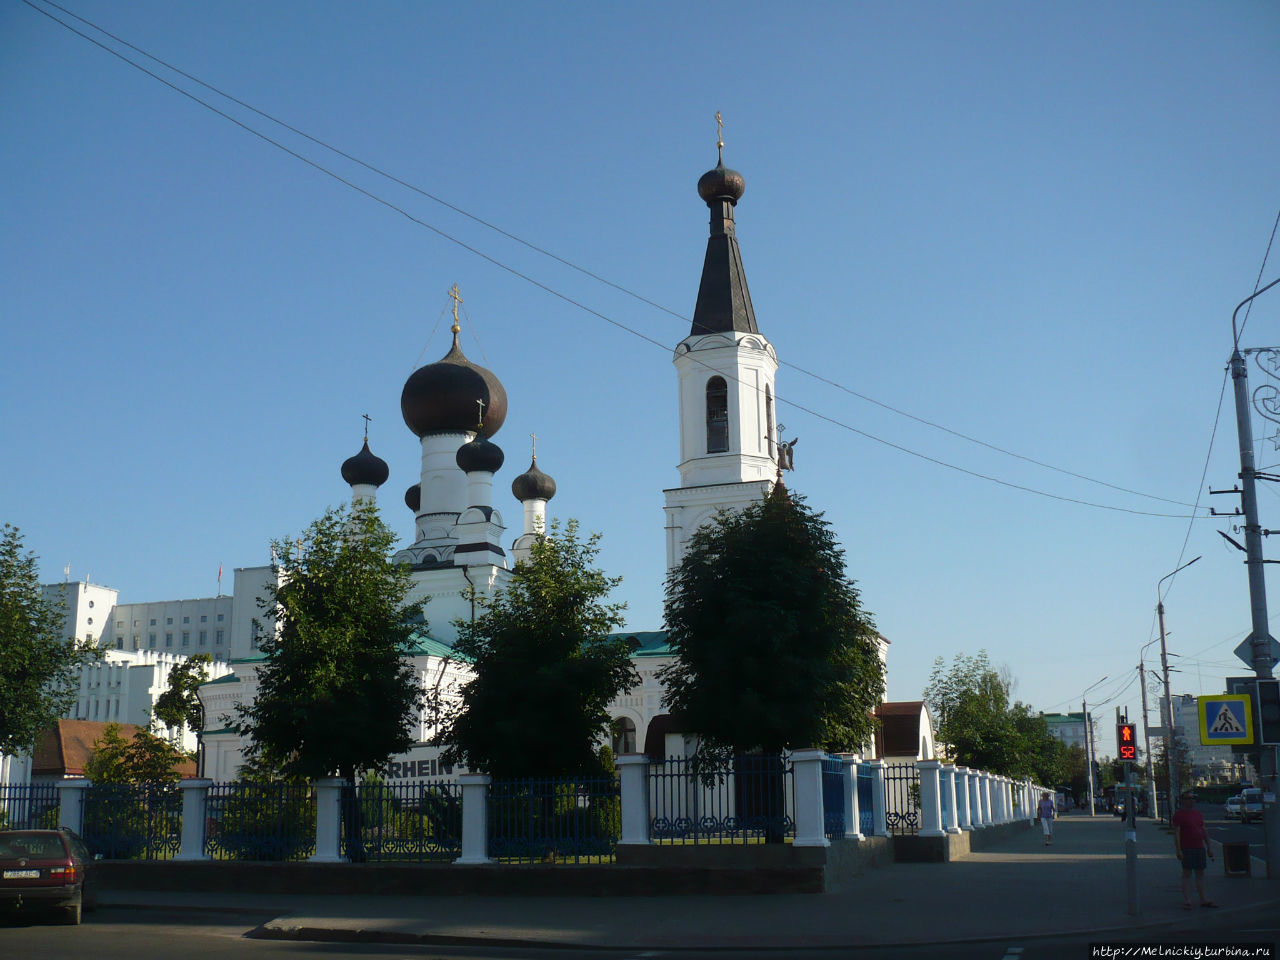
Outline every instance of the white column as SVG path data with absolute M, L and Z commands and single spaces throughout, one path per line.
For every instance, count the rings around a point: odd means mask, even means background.
M 935 760 L 920 761 L 916 764 L 920 777 L 920 804 L 921 824 L 918 836 L 925 837 L 944 836 L 941 820 L 940 775 L 941 764 Z
M 58 782 L 60 802 L 59 813 L 59 827 L 67 828 L 79 834 L 83 829 L 83 811 L 84 793 L 92 785 L 88 779 L 66 779 Z
M 980 790 L 981 772 L 975 769 L 971 769 L 968 778 L 969 783 L 971 824 L 976 829 L 983 826 L 982 815 L 981 788 Z
M 992 795 L 991 788 L 991 775 L 985 771 L 980 774 L 980 798 L 982 806 L 982 826 L 987 827 L 993 825 Z
M 998 825 L 1005 822 L 1004 810 L 1003 783 L 1003 778 L 997 775 L 992 777 L 991 789 L 992 793 L 992 819 L 994 824 Z
M 179 783 L 182 793 L 182 813 L 180 850 L 174 859 L 179 860 L 204 860 L 211 858 L 204 853 L 205 802 L 208 790 L 213 781 L 208 779 L 187 779 Z
M 884 769 L 884 761 L 877 759 L 866 763 L 872 774 L 872 794 L 873 836 L 887 836 L 886 807 Z
M 795 836 L 792 846 L 829 846 L 830 842 L 825 834 L 822 774 L 822 761 L 825 756 L 825 751 L 813 747 L 794 751 L 791 756 L 796 810 L 795 815 Z
M 961 831 L 970 831 L 973 827 L 971 815 L 969 780 L 969 771 L 967 767 L 957 765 L 955 769 L 956 783 L 957 815 L 957 825 Z
M 955 764 L 944 764 L 942 768 L 942 785 L 944 796 L 950 812 L 949 822 L 945 829 L 947 833 L 954 834 L 961 833 L 958 799 L 958 792 L 956 788 L 957 770 Z
M 626 753 L 618 756 L 615 762 L 620 775 L 621 834 L 618 844 L 635 844 L 646 845 L 650 843 L 649 830 L 650 823 L 648 777 L 649 757 L 639 753 Z
M 487 854 L 487 805 L 490 776 L 483 774 L 464 774 L 459 777 L 462 793 L 462 839 L 461 856 L 453 862 L 461 864 L 482 864 L 492 862 Z
M 317 779 L 313 785 L 316 798 L 316 831 L 315 852 L 308 860 L 316 862 L 338 862 L 342 860 L 340 852 L 341 808 L 342 788 L 346 781 L 340 778 Z
M 843 755 L 842 760 L 842 784 L 844 796 L 844 816 L 845 826 L 844 839 L 858 841 L 866 840 L 860 829 L 860 805 L 857 788 L 857 770 L 859 759 L 858 755 Z
M 1012 781 L 1007 777 L 1001 777 L 1001 789 L 1004 818 L 1005 823 L 1012 822 L 1014 818 L 1012 800 L 1013 800 L 1012 789 Z

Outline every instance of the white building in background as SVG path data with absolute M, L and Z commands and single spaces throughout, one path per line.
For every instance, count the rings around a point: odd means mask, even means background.
M 1182 743 L 1186 745 L 1194 777 L 1198 780 L 1235 780 L 1248 777 L 1249 766 L 1245 759 L 1234 755 L 1230 746 L 1201 744 L 1197 696 L 1182 694 L 1171 697 L 1174 717 L 1174 727 Z M 1163 715 L 1163 701 L 1160 709 Z

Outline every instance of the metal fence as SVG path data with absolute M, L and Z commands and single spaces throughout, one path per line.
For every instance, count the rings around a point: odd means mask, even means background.
M 353 861 L 407 862 L 450 861 L 461 854 L 461 786 L 440 780 L 404 783 L 367 782 L 343 789 L 340 846 L 341 854 Z
M 650 813 L 650 837 L 654 843 L 715 843 L 782 842 L 795 836 L 794 787 L 790 758 L 776 755 L 740 755 L 724 767 L 696 769 L 691 758 L 672 758 L 649 767 Z
M 919 804 L 920 790 L 918 769 L 911 763 L 887 764 L 884 769 L 885 785 L 886 827 L 891 835 L 908 835 L 917 833 L 920 827 Z
M 315 851 L 316 803 L 308 785 L 304 783 L 253 782 L 211 785 L 207 793 L 203 847 L 204 853 L 218 860 L 304 860 Z
M 52 829 L 58 827 L 60 807 L 60 794 L 56 784 L 10 784 L 0 786 L 0 829 Z
M 539 863 L 609 862 L 613 860 L 621 828 L 621 802 L 619 781 L 612 777 L 563 778 L 494 780 L 488 788 L 488 855 L 502 862 Z
M 863 836 L 870 836 L 874 834 L 874 808 L 873 804 L 874 796 L 875 778 L 871 769 L 859 763 L 856 781 L 859 808 L 860 832 Z
M 844 792 L 843 763 L 839 758 L 827 757 L 822 760 L 822 790 L 825 834 L 829 837 L 843 837 L 845 832 L 844 811 Z
M 94 784 L 84 792 L 81 836 L 90 850 L 106 859 L 133 859 L 156 860 L 173 858 L 179 851 L 181 843 L 182 797 L 176 784 L 165 782 L 152 783 Z

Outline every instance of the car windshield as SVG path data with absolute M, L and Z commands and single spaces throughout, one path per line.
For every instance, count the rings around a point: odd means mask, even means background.
M 0 858 L 21 858 L 42 859 L 64 857 L 65 853 L 61 837 L 56 834 L 9 833 L 0 835 Z

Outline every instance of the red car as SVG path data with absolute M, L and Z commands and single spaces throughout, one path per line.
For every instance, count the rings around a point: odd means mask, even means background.
M 82 907 L 92 904 L 91 888 L 87 882 L 94 860 L 83 842 L 72 830 L 63 828 L 55 830 L 0 830 L 0 910 L 9 915 L 20 910 L 58 910 L 65 923 L 78 924 L 81 920 Z

